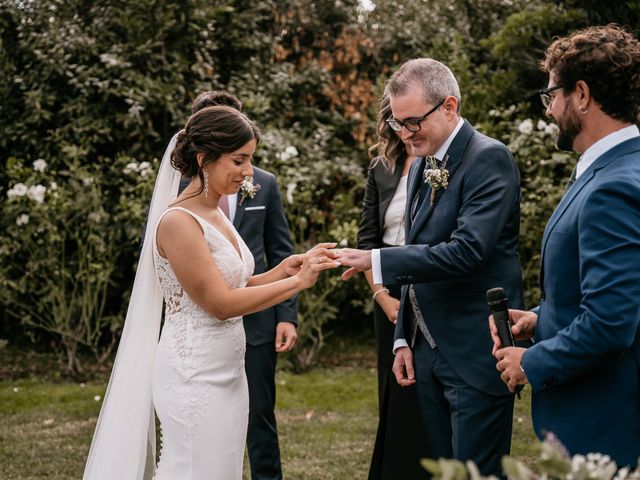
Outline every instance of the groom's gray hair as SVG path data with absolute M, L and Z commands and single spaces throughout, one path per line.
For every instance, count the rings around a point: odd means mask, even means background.
M 418 58 L 407 61 L 393 74 L 387 85 L 386 90 L 390 96 L 400 96 L 404 95 L 414 86 L 420 86 L 423 90 L 425 102 L 435 105 L 448 96 L 455 96 L 458 100 L 458 110 L 460 110 L 461 97 L 459 87 L 456 78 L 448 67 L 444 64 L 436 60 L 429 58 Z

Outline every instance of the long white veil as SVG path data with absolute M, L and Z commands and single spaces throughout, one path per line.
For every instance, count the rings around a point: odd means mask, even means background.
M 84 473 L 83 480 L 144 480 L 152 478 L 155 468 L 155 416 L 152 398 L 152 383 L 154 356 L 159 337 L 163 300 L 163 296 L 154 266 L 153 245 L 157 222 L 172 198 L 176 196 L 181 175 L 171 166 L 170 155 L 176 143 L 175 135 L 165 151 L 158 173 L 150 206 L 143 244 L 124 326 L 111 376 L 97 423 Z

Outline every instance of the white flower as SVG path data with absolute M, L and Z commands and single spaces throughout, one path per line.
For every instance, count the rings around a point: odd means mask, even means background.
M 139 172 L 142 177 L 146 177 L 147 174 L 151 172 L 151 165 L 149 162 L 145 161 L 139 164 L 138 169 Z
M 94 397 L 94 401 L 98 402 L 99 401 L 101 400 L 101 396 L 99 395 L 95 395 Z
M 530 119 L 525 119 L 518 125 L 518 129 L 521 134 L 523 134 L 527 135 L 532 133 L 533 129 L 533 121 Z
M 27 192 L 27 196 L 38 203 L 42 203 L 44 201 L 44 197 L 47 190 L 45 186 L 38 184 L 40 185 L 30 186 Z
M 137 172 L 138 170 L 138 164 L 134 162 L 131 162 L 127 164 L 123 170 L 123 171 L 125 174 L 129 174 L 133 172 Z
M 26 214 L 22 214 L 17 217 L 16 222 L 17 225 L 20 226 L 27 224 L 29 221 L 29 216 Z
M 289 159 L 298 155 L 298 152 L 295 146 L 291 145 L 287 146 L 283 152 L 276 153 L 276 156 L 279 160 L 287 162 Z
M 88 216 L 89 221 L 96 223 L 100 222 L 101 216 L 98 212 L 90 212 Z
M 16 393 L 20 390 L 19 389 L 18 387 L 13 387 L 13 389 L 12 389 L 14 393 Z
M 543 120 L 542 119 L 538 121 L 537 125 L 537 129 L 540 130 L 545 130 L 547 126 L 547 123 Z
M 295 146 L 291 146 L 291 145 L 285 149 L 285 153 L 289 155 L 289 157 L 294 157 L 298 155 L 298 152 Z
M 285 195 L 288 203 L 293 205 L 294 201 L 293 194 L 297 188 L 297 184 L 295 183 L 289 183 L 287 186 L 286 193 Z
M 40 172 L 44 172 L 46 169 L 48 165 L 46 161 L 42 159 L 37 159 L 37 160 L 33 162 L 33 166 L 34 170 Z
M 340 247 L 344 247 L 343 248 L 348 246 L 348 240 L 345 238 L 338 243 L 339 248 Z
M 94 182 L 94 178 L 92 177 L 86 177 L 82 179 L 82 181 L 85 186 L 89 186 L 90 185 Z
M 26 185 L 22 183 L 17 183 L 14 187 L 8 190 L 7 193 L 8 198 L 19 197 L 23 196 L 27 194 L 28 189 Z
M 558 131 L 558 127 L 556 124 L 552 123 L 551 123 L 546 126 L 545 131 L 546 134 L 549 135 L 555 136 L 556 135 Z
M 57 183 L 52 181 L 49 186 L 49 189 L 52 190 L 57 190 L 58 186 L 57 187 Z

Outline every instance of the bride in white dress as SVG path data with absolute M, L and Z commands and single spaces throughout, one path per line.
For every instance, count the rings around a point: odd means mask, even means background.
M 315 283 L 321 271 L 339 266 L 330 248 L 335 244 L 321 244 L 303 255 L 293 255 L 268 272 L 253 276 L 253 256 L 217 204 L 222 195 L 236 193 L 245 177 L 252 175 L 251 160 L 260 137 L 257 128 L 245 115 L 230 107 L 208 107 L 194 114 L 179 135 L 171 159 L 174 169 L 193 180 L 169 208 L 156 215 L 152 204 L 149 221 L 154 220 L 156 227 L 146 229 L 152 235 L 150 249 L 165 302 L 165 319 L 159 344 L 153 328 L 147 333 L 156 338 L 151 349 L 143 331 L 127 331 L 146 320 L 137 320 L 130 305 L 123 336 L 85 471 L 84 479 L 155 479 L 159 480 L 200 479 L 241 480 L 248 417 L 248 391 L 244 368 L 245 337 L 241 317 L 277 304 Z M 147 411 L 152 392 L 154 406 L 161 424 L 162 442 L 160 458 L 155 472 L 153 414 Z M 136 303 L 136 289 L 149 238 L 145 240 L 131 302 Z M 154 358 L 147 362 L 148 354 L 134 353 L 138 344 Z M 167 203 L 158 197 L 157 184 L 153 202 Z M 175 176 L 169 184 L 174 188 Z

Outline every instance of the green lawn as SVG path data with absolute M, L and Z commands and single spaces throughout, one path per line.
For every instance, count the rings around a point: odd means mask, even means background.
M 347 359 L 342 366 L 326 366 L 301 375 L 280 371 L 276 379 L 278 386 L 278 423 L 281 442 L 284 476 L 289 479 L 324 480 L 365 479 L 376 427 L 376 374 L 369 361 Z M 105 385 L 32 380 L 0 381 L 0 480 L 31 479 L 79 479 L 82 473 Z M 514 420 L 513 454 L 519 459 L 528 460 L 534 440 L 530 424 L 528 388 L 522 400 L 517 402 Z

